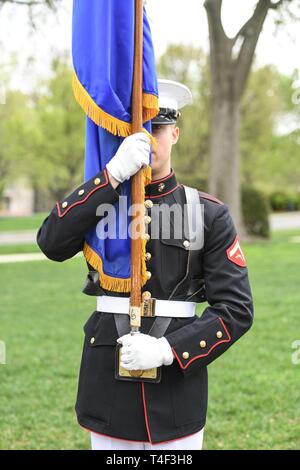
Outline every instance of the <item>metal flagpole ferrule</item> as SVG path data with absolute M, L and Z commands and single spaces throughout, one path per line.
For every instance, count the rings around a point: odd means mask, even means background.
M 141 307 L 135 306 L 130 306 L 129 311 L 130 320 L 130 324 L 132 332 L 137 332 L 141 326 Z

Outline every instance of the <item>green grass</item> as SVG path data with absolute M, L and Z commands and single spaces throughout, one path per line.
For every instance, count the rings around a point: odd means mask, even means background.
M 8 217 L 0 216 L 0 232 L 7 231 L 12 231 L 33 230 L 37 230 L 45 218 L 49 213 L 39 213 L 30 216 Z
M 27 244 L 7 245 L 0 245 L 0 255 L 15 254 L 32 253 L 39 252 L 40 254 L 41 250 L 37 244 L 33 244 L 29 243 L 31 244 Z
M 300 389 L 299 385 L 300 367 L 292 364 L 291 359 L 293 340 L 300 339 L 299 318 L 300 292 L 299 287 L 300 281 L 299 260 L 300 244 L 290 242 L 292 235 L 300 235 L 300 231 L 275 233 L 272 242 L 263 242 L 245 246 L 255 307 L 255 320 L 251 330 L 225 354 L 212 364 L 209 368 L 210 391 L 209 396 L 209 410 L 206 431 L 205 447 L 209 449 L 300 449 Z
M 83 336 L 82 325 L 94 308 L 94 299 L 82 294 L 81 289 L 86 273 L 85 262 L 77 258 L 62 264 L 46 261 L 0 265 L 2 284 L 0 337 L 7 344 L 7 365 L 0 365 L 0 449 L 89 449 L 89 435 L 77 425 L 74 407 Z M 300 365 L 296 366 L 291 364 L 292 342 L 300 338 L 299 321 L 300 291 L 299 286 L 299 243 L 290 243 L 290 237 L 298 232 L 280 232 L 275 234 L 272 242 L 258 242 L 244 247 L 248 261 L 252 288 L 255 302 L 255 322 L 250 332 L 221 357 L 209 366 L 209 406 L 204 445 L 205 449 L 300 449 L 300 390 L 299 385 Z
M 94 309 L 95 300 L 81 293 L 81 289 L 86 273 L 85 265 L 82 259 L 74 259 L 64 264 L 47 261 L 10 264 L 0 265 L 2 280 L 8 280 L 2 294 L 0 338 L 5 341 L 7 352 L 7 365 L 0 365 L 0 449 L 80 449 L 88 447 L 88 433 L 84 432 L 76 423 L 75 414 L 73 410 L 77 383 L 77 376 L 80 360 L 83 335 L 82 330 L 83 322 Z
M 48 214 L 44 213 L 39 213 L 31 216 L 21 217 L 0 217 L 0 232 L 16 231 L 31 230 L 36 232 L 41 225 L 43 221 Z M 0 255 L 15 254 L 31 253 L 40 252 L 39 246 L 35 243 L 21 243 L 23 244 L 18 244 L 0 245 Z

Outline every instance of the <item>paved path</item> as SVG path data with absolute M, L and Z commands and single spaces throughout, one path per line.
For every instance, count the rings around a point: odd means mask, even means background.
M 0 264 L 9 263 L 27 262 L 32 261 L 39 261 L 50 260 L 42 253 L 28 253 L 24 254 L 14 254 L 0 255 Z M 77 254 L 72 258 L 83 256 L 82 252 L 81 252 Z
M 285 213 L 275 213 L 271 214 L 270 219 L 271 230 L 300 229 L 300 212 L 287 212 Z M 27 230 L 23 231 L 5 232 L 0 232 L 0 245 L 34 244 L 36 243 L 36 238 L 37 230 Z
M 27 230 L 23 231 L 5 232 L 0 232 L 0 245 L 9 245 L 28 244 L 32 244 L 36 243 L 36 237 L 37 231 Z
M 300 229 L 300 212 L 289 212 L 287 213 L 275 213 L 270 216 L 271 229 L 274 230 Z M 10 232 L 0 232 L 0 245 L 8 245 L 29 244 L 36 243 L 36 235 L 37 231 L 27 230 L 26 231 Z M 43 253 L 26 253 L 22 254 L 14 254 L 0 255 L 0 264 L 5 263 L 36 261 L 47 260 Z M 300 242 L 300 236 L 295 236 L 290 239 L 291 242 L 298 243 Z M 75 256 L 82 256 L 81 252 Z
M 270 219 L 271 230 L 279 230 L 296 229 L 300 228 L 300 212 L 288 212 L 286 213 L 275 213 L 271 214 Z
M 40 253 L 28 253 L 24 254 L 16 254 L 0 255 L 0 264 L 7 263 L 21 262 L 34 261 L 38 261 L 42 260 L 47 259 L 44 254 Z

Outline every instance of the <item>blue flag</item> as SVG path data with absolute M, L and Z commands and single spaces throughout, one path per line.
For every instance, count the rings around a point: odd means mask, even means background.
M 132 112 L 131 107 L 134 65 L 135 0 L 73 0 L 73 42 L 72 49 L 74 70 L 73 81 L 73 89 L 76 100 L 87 115 L 85 163 L 85 180 L 89 179 L 104 168 L 108 162 L 115 154 L 124 137 L 132 134 Z M 94 227 L 86 236 L 83 253 L 87 260 L 99 273 L 101 286 L 106 289 L 118 292 L 130 292 L 130 240 L 127 229 L 130 221 L 128 211 L 131 201 L 131 181 L 127 181 L 120 186 L 121 195 L 127 196 L 127 208 L 116 204 L 116 238 L 99 237 L 99 227 Z M 143 30 L 143 118 L 145 130 L 151 132 L 151 120 L 158 112 L 158 94 L 155 61 L 150 29 L 145 10 L 144 9 Z M 151 179 L 151 172 L 149 167 L 144 170 L 144 181 L 146 185 Z M 142 271 L 142 283 L 146 282 L 146 266 L 143 260 Z

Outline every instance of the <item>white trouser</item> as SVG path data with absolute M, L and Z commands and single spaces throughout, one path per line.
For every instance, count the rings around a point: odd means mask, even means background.
M 160 443 L 156 444 L 133 442 L 109 437 L 109 436 L 102 435 L 91 432 L 91 440 L 92 450 L 154 450 L 158 449 L 163 450 L 201 450 L 203 442 L 204 427 L 202 430 L 189 436 L 166 442 L 167 443 Z

